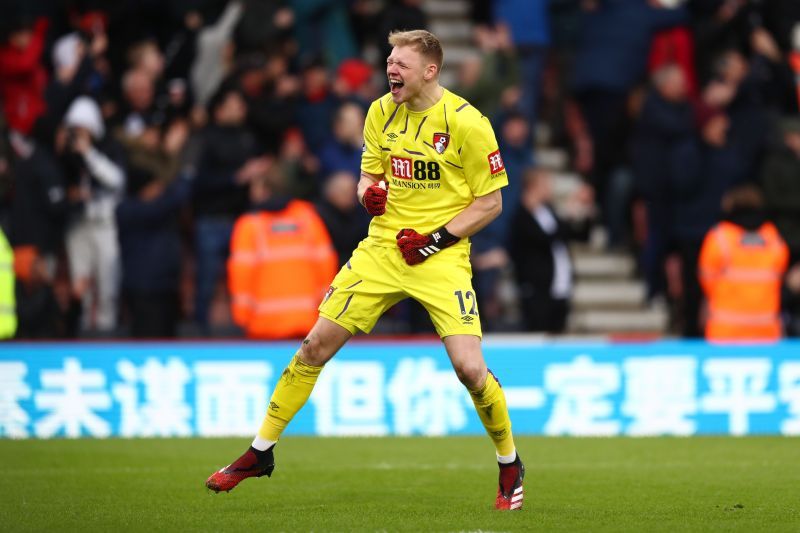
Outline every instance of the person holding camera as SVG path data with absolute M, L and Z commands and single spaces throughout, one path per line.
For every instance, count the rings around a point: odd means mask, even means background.
M 117 322 L 119 255 L 115 209 L 124 190 L 125 173 L 113 145 L 105 141 L 105 126 L 98 103 L 88 97 L 83 96 L 74 100 L 67 111 L 57 141 L 63 168 L 68 185 L 67 194 L 71 209 L 66 238 L 66 244 L 74 303 L 81 308 L 81 330 L 103 333 L 113 332 Z

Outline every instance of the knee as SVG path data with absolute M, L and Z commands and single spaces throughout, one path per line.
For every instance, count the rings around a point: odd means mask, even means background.
M 462 384 L 471 390 L 477 390 L 483 385 L 487 374 L 486 366 L 480 361 L 474 362 L 465 362 L 455 367 L 455 371 L 458 378 Z
M 312 366 L 323 366 L 330 358 L 325 349 L 323 344 L 318 335 L 311 333 L 302 341 L 300 352 L 300 359 L 305 363 Z

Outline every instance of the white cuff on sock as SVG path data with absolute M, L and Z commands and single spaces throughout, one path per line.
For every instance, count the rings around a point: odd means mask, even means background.
M 507 456 L 502 456 L 498 454 L 496 454 L 498 462 L 502 464 L 508 464 L 513 463 L 516 459 L 516 450 L 514 450 L 514 451 L 511 455 Z
M 254 449 L 261 451 L 265 451 L 275 444 L 276 442 L 261 438 L 259 435 L 256 435 L 251 445 Z

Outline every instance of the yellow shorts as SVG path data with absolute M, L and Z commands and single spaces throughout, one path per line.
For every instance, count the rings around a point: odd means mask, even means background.
M 369 333 L 381 315 L 395 304 L 408 297 L 414 298 L 426 308 L 440 338 L 457 334 L 469 334 L 481 337 L 481 329 L 476 298 L 471 282 L 472 273 L 469 258 L 469 246 L 459 245 L 444 249 L 418 265 L 410 266 L 405 263 L 398 248 L 378 246 L 362 241 L 336 276 L 319 308 L 320 315 L 342 326 L 353 334 L 359 330 Z

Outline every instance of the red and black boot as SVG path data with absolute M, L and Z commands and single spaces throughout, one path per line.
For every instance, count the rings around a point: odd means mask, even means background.
M 495 508 L 499 510 L 521 510 L 523 502 L 523 480 L 525 472 L 524 466 L 518 454 L 512 463 L 505 464 L 499 463 L 499 485 L 495 504 Z
M 274 461 L 273 446 L 265 451 L 260 451 L 251 447 L 241 456 L 236 461 L 214 473 L 207 479 L 206 484 L 207 488 L 216 492 L 225 491 L 229 491 L 236 487 L 242 480 L 253 477 L 271 476 L 275 466 Z

